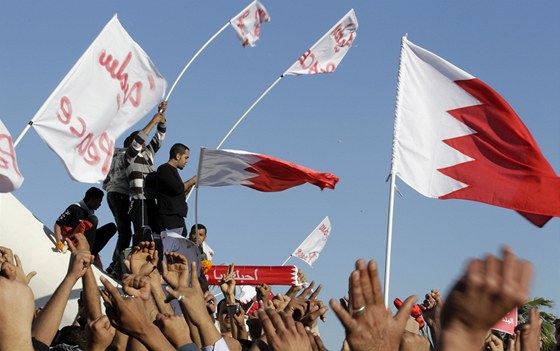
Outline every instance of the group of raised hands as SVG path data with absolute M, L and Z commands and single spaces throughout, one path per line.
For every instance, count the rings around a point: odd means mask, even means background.
M 256 306 L 245 311 L 235 296 L 234 264 L 230 266 L 220 285 L 224 298 L 219 304 L 208 290 L 204 278 L 199 277 L 197 265 L 178 253 L 166 253 L 161 272 L 157 269 L 158 253 L 153 242 L 142 242 L 134 247 L 124 264 L 129 272 L 123 276 L 121 291 L 102 276 L 103 289 L 99 289 L 91 267 L 93 260 L 87 241 L 82 234 L 76 234 L 67 241 L 71 254 L 67 274 L 45 306 L 37 311 L 29 283 L 36 272 L 25 274 L 20 258 L 7 248 L 0 247 L 0 349 L 31 350 L 52 345 L 73 286 L 82 279 L 85 327 L 88 350 L 276 350 L 280 351 L 326 350 L 319 333 L 317 320 L 324 320 L 328 308 L 318 298 L 322 285 L 313 290 L 314 282 L 308 284 L 301 272 L 298 279 L 306 285 L 292 287 L 284 294 L 272 294 L 271 287 L 265 284 L 257 286 Z M 531 263 L 516 258 L 511 249 L 503 248 L 501 257 L 491 256 L 471 260 L 463 274 L 444 300 L 439 291 L 433 290 L 426 295 L 423 303 L 417 305 L 417 296 L 409 296 L 395 314 L 385 305 L 376 262 L 358 260 L 349 277 L 348 297 L 340 300 L 330 299 L 330 306 L 344 327 L 346 334 L 342 350 L 362 351 L 453 350 L 529 351 L 540 350 L 541 323 L 538 309 L 531 310 L 529 322 L 521 325 L 505 346 L 501 339 L 490 333 L 491 327 L 512 309 L 526 303 L 533 274 Z M 430 332 L 429 336 L 410 315 L 413 308 L 419 308 Z M 178 316 L 169 303 L 175 299 L 183 314 Z M 213 316 L 217 312 L 221 331 L 215 325 Z M 555 336 L 560 339 L 560 322 Z M 102 313 L 101 300 L 106 308 Z

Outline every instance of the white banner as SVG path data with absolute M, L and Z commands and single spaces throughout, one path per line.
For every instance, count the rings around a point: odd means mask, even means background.
M 12 138 L 8 130 L 0 119 L 0 192 L 5 193 L 17 190 L 22 184 L 24 179 L 18 168 L 15 150 Z
M 300 245 L 292 254 L 292 256 L 299 258 L 311 266 L 312 266 L 313 262 L 318 258 L 320 253 L 326 244 L 328 238 L 332 229 L 330 221 L 328 215 L 312 232 Z
M 126 32 L 115 15 L 109 22 L 46 101 L 33 118 L 33 125 L 40 136 L 61 159 L 72 178 L 80 182 L 95 183 L 104 179 L 110 167 L 115 141 L 121 134 L 136 123 L 163 99 L 167 83 L 144 51 Z
M 236 32 L 238 37 L 243 43 L 243 47 L 249 45 L 254 48 L 255 42 L 260 38 L 260 29 L 262 23 L 270 22 L 270 18 L 264 6 L 259 1 L 255 1 L 230 20 L 230 24 Z
M 357 18 L 353 9 L 352 9 L 338 22 L 317 42 L 300 57 L 283 75 L 302 75 L 334 72 L 350 48 L 357 35 L 358 23 Z

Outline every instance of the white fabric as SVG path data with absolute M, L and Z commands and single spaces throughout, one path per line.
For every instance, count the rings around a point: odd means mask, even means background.
M 301 75 L 334 72 L 350 48 L 357 35 L 358 23 L 354 10 L 352 9 L 342 18 L 317 42 L 298 59 L 283 75 Z
M 214 345 L 207 346 L 203 346 L 201 350 L 204 351 L 228 351 L 230 350 L 224 338 L 223 337 L 217 341 Z
M 260 159 L 252 153 L 238 150 L 227 150 L 209 149 L 201 148 L 200 176 L 197 182 L 197 186 L 217 186 L 240 185 L 248 185 L 252 184 L 248 179 L 255 177 L 255 174 L 244 170 Z
M 332 227 L 328 216 L 323 219 L 323 220 L 308 236 L 299 246 L 292 254 L 292 256 L 299 258 L 305 262 L 312 267 L 313 262 L 318 258 L 320 253 L 326 244 L 328 238 L 330 234 Z
M 19 170 L 17 163 L 17 160 L 12 138 L 8 130 L 0 119 L 0 192 L 3 193 L 11 192 L 17 190 L 22 185 L 24 178 Z
M 167 84 L 147 55 L 123 28 L 115 15 L 105 27 L 34 116 L 33 125 L 40 136 L 61 159 L 72 178 L 80 182 L 93 183 L 102 181 L 108 173 L 112 158 L 115 140 L 125 131 L 141 119 L 163 98 Z
M 230 20 L 230 24 L 236 32 L 239 38 L 243 43 L 243 47 L 249 45 L 254 48 L 255 42 L 259 39 L 260 35 L 261 23 L 269 22 L 270 20 L 268 13 L 262 4 L 258 1 L 254 1 L 248 6 L 233 18 Z
M 214 252 L 212 248 L 204 241 L 202 244 L 204 254 L 205 254 L 208 260 L 212 261 L 214 256 Z
M 458 121 L 446 111 L 461 107 L 481 104 L 476 99 L 457 86 L 453 81 L 473 79 L 474 77 L 432 53 L 403 38 L 396 110 L 393 152 L 393 171 L 410 186 L 425 196 L 436 198 L 464 187 L 464 184 L 441 173 L 438 169 L 469 161 L 472 159 L 445 144 L 443 140 L 473 133 L 471 129 Z

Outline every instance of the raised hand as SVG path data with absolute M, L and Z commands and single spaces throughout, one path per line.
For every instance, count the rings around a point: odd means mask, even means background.
M 470 261 L 464 274 L 451 291 L 444 304 L 441 314 L 442 336 L 440 342 L 440 350 L 471 350 L 482 345 L 487 331 L 498 321 L 516 306 L 522 305 L 527 299 L 533 274 L 532 266 L 529 262 L 517 259 L 510 248 L 505 248 L 501 251 L 504 258 L 500 259 L 494 256 L 488 256 L 482 260 L 474 259 Z
M 491 333 L 490 333 L 485 340 L 485 344 L 486 350 L 491 351 L 504 351 L 504 347 L 503 342 L 500 338 L 495 335 Z M 512 351 L 514 350 L 509 350 Z
M 529 321 L 520 327 L 520 345 L 522 351 L 540 351 L 540 342 L 542 319 L 541 321 L 539 311 L 536 307 L 530 310 Z
M 192 343 L 192 340 L 190 334 L 190 330 L 187 323 L 183 317 L 170 314 L 161 314 L 161 313 L 156 316 L 154 323 L 161 331 L 164 335 L 171 343 L 177 349 L 181 346 Z
M 148 276 L 153 270 L 157 269 L 158 257 L 158 253 L 155 246 L 155 242 L 144 241 L 133 247 L 125 263 L 131 274 L 139 274 L 144 276 Z
M 112 342 L 116 332 L 115 328 L 111 326 L 109 319 L 106 315 L 102 315 L 98 317 L 98 318 L 87 323 L 86 330 L 87 339 L 88 343 L 88 350 L 93 351 L 98 351 L 106 350 Z
M 182 255 L 178 253 L 172 252 L 165 253 L 166 258 L 166 262 L 162 262 L 163 278 L 172 288 L 176 289 L 181 286 L 181 282 L 185 283 L 188 279 L 189 274 L 188 269 L 188 262 L 186 258 Z
M 145 276 L 136 274 L 125 274 L 123 278 L 122 283 L 123 289 L 125 293 L 131 296 L 137 297 L 145 301 L 149 301 L 151 296 L 151 286 L 149 278 Z
M 67 276 L 75 279 L 76 281 L 82 277 L 83 277 L 89 267 L 90 267 L 94 260 L 94 256 L 90 252 L 89 250 L 81 250 L 77 248 L 71 240 L 67 240 L 68 247 L 71 253 L 67 274 Z
M 376 261 L 371 261 L 366 265 L 365 261 L 360 259 L 356 263 L 356 269 L 350 274 L 350 298 L 352 315 L 334 299 L 331 299 L 330 304 L 333 310 L 345 328 L 347 341 L 353 351 L 369 350 L 374 351 L 389 351 L 398 350 L 411 310 L 417 298 L 413 296 L 406 299 L 394 318 L 385 305 L 379 280 Z
M 259 308 L 258 315 L 267 338 L 268 345 L 275 351 L 311 351 L 313 350 L 308 336 L 304 326 L 300 323 L 295 321 L 287 312 L 276 312 L 274 309 L 268 308 L 264 310 Z
M 425 337 L 421 335 L 407 331 L 406 330 L 403 334 L 401 342 L 399 347 L 399 351 L 430 351 L 430 344 L 429 340 Z
M 431 337 L 435 345 L 438 344 L 441 332 L 441 310 L 443 306 L 443 299 L 440 292 L 437 290 L 433 289 L 425 295 L 425 299 L 420 306 L 423 312 L 423 317 L 426 322 L 430 328 Z
M 0 350 L 32 350 L 31 337 L 31 327 L 35 309 L 33 293 L 27 284 L 14 280 L 10 280 L 0 276 L 0 326 Z
M 204 294 L 204 299 L 206 304 L 207 310 L 209 314 L 213 314 L 217 312 L 217 301 L 215 296 L 209 291 L 205 291 Z
M 234 262 L 228 266 L 226 274 L 222 278 L 220 283 L 220 287 L 225 299 L 228 304 L 235 304 L 235 285 L 236 285 L 234 277 Z

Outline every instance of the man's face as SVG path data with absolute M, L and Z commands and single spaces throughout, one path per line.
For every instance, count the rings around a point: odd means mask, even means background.
M 86 205 L 87 205 L 89 209 L 93 210 L 97 210 L 101 205 L 103 197 L 100 198 L 91 198 L 87 201 Z
M 206 229 L 199 228 L 198 231 L 198 242 L 195 242 L 199 245 L 200 245 L 205 241 L 206 237 Z M 196 234 L 192 234 L 190 238 L 189 239 L 194 242 L 196 241 Z
M 229 316 L 227 312 L 227 305 L 224 300 L 220 305 L 220 307 L 218 311 L 217 319 L 219 323 L 221 333 L 225 333 L 231 331 L 230 317 Z
M 188 162 L 188 160 L 190 156 L 190 152 L 189 150 L 185 150 L 185 151 L 186 152 L 179 156 L 179 158 L 177 162 L 177 168 L 182 170 Z

